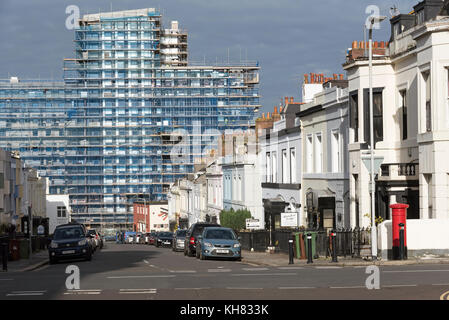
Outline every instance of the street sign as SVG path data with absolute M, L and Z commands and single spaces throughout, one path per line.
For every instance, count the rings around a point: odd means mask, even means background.
M 246 229 L 259 229 L 260 227 L 260 220 L 258 219 L 246 219 Z
M 286 213 L 281 213 L 281 227 L 297 227 L 298 225 L 298 213 L 296 212 L 284 212 Z
M 380 156 L 375 156 L 373 157 L 374 167 L 374 173 L 377 173 L 379 170 L 382 163 L 384 159 L 384 157 Z M 368 171 L 369 172 L 371 172 L 371 159 L 369 155 L 368 156 L 364 155 L 366 156 L 362 156 L 361 158 L 364 164 Z
M 45 229 L 43 225 L 39 225 L 37 229 L 37 234 L 39 235 L 43 235 L 45 233 Z

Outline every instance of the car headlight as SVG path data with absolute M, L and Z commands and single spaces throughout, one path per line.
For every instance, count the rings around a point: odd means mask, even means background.
M 240 248 L 241 244 L 240 246 L 240 243 L 237 243 L 232 246 L 235 248 Z
M 206 243 L 208 242 L 204 243 L 204 246 L 206 247 L 210 247 L 214 246 L 210 243 Z
M 79 246 L 83 246 L 87 244 L 87 241 L 88 240 L 84 239 L 78 242 L 78 244 Z
M 58 244 L 52 241 L 50 245 L 51 248 L 58 248 Z

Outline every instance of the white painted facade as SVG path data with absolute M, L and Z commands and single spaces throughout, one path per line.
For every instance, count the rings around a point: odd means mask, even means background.
M 55 228 L 59 225 L 66 224 L 70 222 L 71 212 L 69 200 L 69 195 L 55 195 L 47 194 L 46 199 L 46 215 L 49 219 L 49 234 L 53 234 Z

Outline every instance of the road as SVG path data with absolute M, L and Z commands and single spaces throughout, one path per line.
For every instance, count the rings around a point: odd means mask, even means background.
M 167 248 L 158 248 L 146 245 L 120 245 L 108 242 L 104 249 L 96 253 L 91 261 L 73 261 L 61 262 L 55 265 L 47 265 L 30 272 L 0 274 L 0 299 L 111 299 L 188 300 L 265 300 L 350 299 L 448 299 L 449 285 L 449 265 L 440 264 L 434 265 L 386 266 L 380 268 L 380 289 L 369 290 L 364 286 L 368 275 L 365 267 L 308 266 L 264 267 L 249 265 L 244 262 L 212 260 L 201 261 L 195 258 L 184 256 L 182 252 L 174 252 Z M 66 285 L 66 267 L 75 264 L 80 269 L 80 290 L 67 290 Z

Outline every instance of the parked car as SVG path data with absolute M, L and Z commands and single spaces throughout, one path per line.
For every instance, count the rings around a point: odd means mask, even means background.
M 99 241 L 100 241 L 100 249 L 102 249 L 104 245 L 104 237 L 101 233 L 97 232 Z
M 144 234 L 141 232 L 137 232 L 136 235 L 136 239 L 135 243 L 137 244 L 141 244 L 145 243 L 145 241 Z
M 158 233 L 156 232 L 150 232 L 149 241 L 149 243 L 147 244 L 151 245 L 155 245 L 157 236 Z
M 175 251 L 184 251 L 185 239 L 187 231 L 186 229 L 178 229 L 174 234 L 173 239 L 172 250 Z
M 171 232 L 159 232 L 156 239 L 156 247 L 163 246 L 169 246 L 171 247 L 173 239 L 173 233 Z
M 94 229 L 91 229 L 87 230 L 88 235 L 91 235 L 92 241 L 94 245 L 94 251 L 96 251 L 96 249 L 100 248 L 101 242 L 98 234 L 96 230 Z
M 124 238 L 125 243 L 133 243 L 134 241 L 135 236 L 136 232 L 132 231 L 129 231 L 125 232 L 125 240 Z
M 144 236 L 144 242 L 145 244 L 149 244 L 150 233 L 145 233 Z
M 202 234 L 203 231 L 205 227 L 219 227 L 221 226 L 217 224 L 207 223 L 195 223 L 191 225 L 186 234 L 185 240 L 184 251 L 184 255 L 186 255 L 192 257 L 195 255 L 196 251 L 197 239 L 198 235 Z
M 231 228 L 217 227 L 206 227 L 198 238 L 198 243 L 196 253 L 196 257 L 202 260 L 210 257 L 219 258 L 227 258 L 241 261 L 241 245 L 239 239 Z
M 116 240 L 116 235 L 105 235 L 104 237 L 104 241 L 107 242 L 117 241 Z
M 68 259 L 81 258 L 90 261 L 92 257 L 93 249 L 90 239 L 90 237 L 83 225 L 70 223 L 71 224 L 66 224 L 57 226 L 54 232 L 49 248 L 49 262 L 52 264 L 61 259 Z

